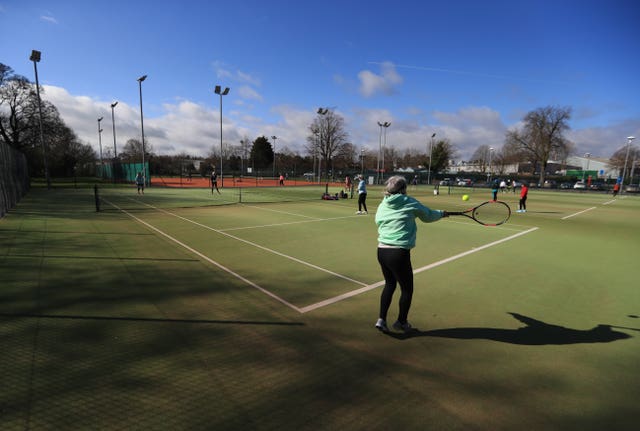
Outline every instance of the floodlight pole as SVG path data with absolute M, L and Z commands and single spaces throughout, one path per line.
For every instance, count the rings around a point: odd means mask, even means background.
M 315 144 L 313 150 L 313 165 L 312 169 L 313 173 L 312 178 L 312 182 L 315 181 L 316 175 L 315 177 L 316 161 L 316 154 L 318 153 L 319 143 L 320 138 L 319 137 L 319 130 L 314 130 L 313 133 L 315 136 Z M 318 177 L 319 179 L 319 174 Z
M 382 170 L 384 170 L 384 148 L 386 145 L 386 130 L 390 125 L 389 121 L 383 123 L 378 121 L 377 123 L 380 128 L 379 142 L 378 165 L 378 184 L 381 184 L 381 181 L 385 178 L 382 174 Z M 385 128 L 384 137 L 384 146 L 383 148 L 382 141 L 382 133 L 383 127 Z
M 214 92 L 220 96 L 220 152 L 221 150 L 220 159 L 220 172 L 221 184 L 224 188 L 223 162 L 223 150 L 222 127 L 222 97 L 228 94 L 231 88 L 227 87 L 223 90 L 220 85 L 216 85 L 214 91 Z
M 275 179 L 276 175 L 276 163 L 277 159 L 276 152 L 276 146 L 277 136 L 273 135 L 275 136 L 270 137 L 274 140 L 273 153 L 274 153 L 273 168 L 273 176 Z
M 431 137 L 430 144 L 429 156 L 428 175 L 428 179 L 427 184 L 430 185 L 431 170 L 432 160 L 432 156 L 433 144 L 436 133 L 433 133 Z
M 322 161 L 321 157 L 323 153 L 322 148 L 323 143 L 322 124 L 321 125 L 320 130 L 320 134 L 318 152 L 319 150 L 318 157 L 318 183 L 322 182 L 321 181 L 321 161 Z M 320 107 L 319 109 L 318 107 L 317 113 L 322 116 L 326 115 L 329 111 L 329 109 Z M 328 162 L 326 168 L 328 171 Z
M 116 105 L 117 107 L 118 101 L 115 101 L 115 102 L 111 104 L 112 116 L 113 137 L 114 147 L 114 159 L 117 158 L 116 136 L 115 120 L 114 113 L 114 109 Z
M 382 179 L 384 182 L 385 162 L 385 151 L 387 147 L 387 141 L 386 137 L 387 133 L 387 128 L 392 124 L 389 122 L 385 122 L 384 124 L 383 122 L 384 132 L 384 142 L 382 156 Z M 393 162 L 392 160 L 392 164 L 393 166 Z
M 584 183 L 585 178 L 585 174 L 589 169 L 590 162 L 590 158 L 591 154 L 589 153 L 585 153 L 585 157 L 587 158 L 587 165 L 585 170 L 583 170 L 582 182 L 583 181 Z
M 241 173 L 240 178 L 242 178 L 244 174 L 244 161 L 246 158 L 246 147 L 248 142 L 246 139 L 242 139 L 240 140 L 242 152 L 241 163 Z
M 378 122 L 376 123 L 380 126 L 379 139 L 379 148 L 377 162 L 377 184 L 380 184 L 380 172 L 381 166 L 380 161 L 381 163 L 382 142 L 382 123 Z
M 147 184 L 146 178 L 145 159 L 145 141 L 143 119 L 143 114 L 142 91 L 142 83 L 147 77 L 147 75 L 144 75 L 137 79 L 139 86 L 140 111 L 141 125 L 141 130 L 142 144 L 141 142 L 142 150 L 142 163 L 143 181 L 146 186 Z
M 101 177 L 103 177 L 104 164 L 103 161 L 103 155 L 101 141 L 101 134 L 103 130 L 100 124 L 103 119 L 103 117 L 101 117 L 97 119 L 98 124 L 99 144 L 100 155 L 101 169 Z
M 489 149 L 489 165 L 488 180 L 490 180 L 492 176 L 492 153 L 494 150 L 493 146 L 492 148 L 491 146 Z
M 624 166 L 622 174 L 621 183 L 621 189 L 624 190 L 624 185 L 625 175 L 627 167 L 631 143 L 635 138 L 636 137 L 630 136 L 626 138 L 628 141 L 626 154 Z
M 45 144 L 43 132 L 43 122 L 41 102 L 39 87 L 39 81 L 37 68 L 37 64 L 41 58 L 41 52 L 33 49 L 29 60 L 33 61 L 35 74 L 37 98 L 39 117 L 39 126 L 40 140 L 42 148 L 43 154 L 43 163 L 44 171 L 48 189 L 52 188 L 51 187 L 51 183 L 48 166 L 46 145 Z

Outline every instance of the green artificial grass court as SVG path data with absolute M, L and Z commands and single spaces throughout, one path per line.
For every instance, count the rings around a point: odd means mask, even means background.
M 424 430 L 636 430 L 639 411 L 640 307 L 638 259 L 640 255 L 640 197 L 531 189 L 525 214 L 516 213 L 518 194 L 499 195 L 514 211 L 508 224 L 490 229 L 460 216 L 419 226 L 417 246 L 412 252 L 416 288 L 409 319 L 417 330 L 411 334 L 382 334 L 374 330 L 382 278 L 376 259 L 375 210 L 382 194 L 380 187 L 369 188 L 369 215 L 355 215 L 357 200 L 320 201 L 323 187 L 267 189 L 240 204 L 239 190 L 223 189 L 220 196 L 207 189 L 149 189 L 139 197 L 133 188 L 100 187 L 101 211 L 96 212 L 92 187 L 33 189 L 0 223 L 0 374 L 0 428 L 4 430 L 48 429 L 261 430 L 407 429 Z M 423 185 L 408 192 L 434 209 L 460 210 L 491 198 L 488 189 L 441 189 L 439 197 Z M 396 317 L 398 291 L 388 317 Z M 460 197 L 467 192 L 472 197 L 466 204 Z

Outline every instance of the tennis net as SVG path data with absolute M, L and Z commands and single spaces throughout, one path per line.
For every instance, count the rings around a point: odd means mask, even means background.
M 187 189 L 183 188 L 168 188 L 156 187 L 146 188 L 143 193 L 138 193 L 135 187 L 123 187 L 104 185 L 94 187 L 94 195 L 96 207 L 96 211 L 111 211 L 115 210 L 142 211 L 153 209 L 165 209 L 186 208 L 209 207 L 247 203 L 275 203 L 320 200 L 326 192 L 334 196 L 340 192 L 339 187 L 333 187 L 326 185 L 314 185 L 290 187 L 240 187 L 220 188 L 219 191 L 200 188 Z

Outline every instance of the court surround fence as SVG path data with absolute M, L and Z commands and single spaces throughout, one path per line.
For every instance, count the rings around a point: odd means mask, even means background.
M 3 142 L 0 142 L 0 217 L 4 217 L 5 214 L 16 205 L 29 189 L 30 183 L 28 172 L 27 160 L 24 154 Z

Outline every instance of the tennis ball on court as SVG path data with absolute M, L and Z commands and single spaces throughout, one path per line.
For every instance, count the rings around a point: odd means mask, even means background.
M 469 199 L 469 195 L 466 195 L 466 194 L 462 196 L 462 200 L 464 201 L 468 201 Z

